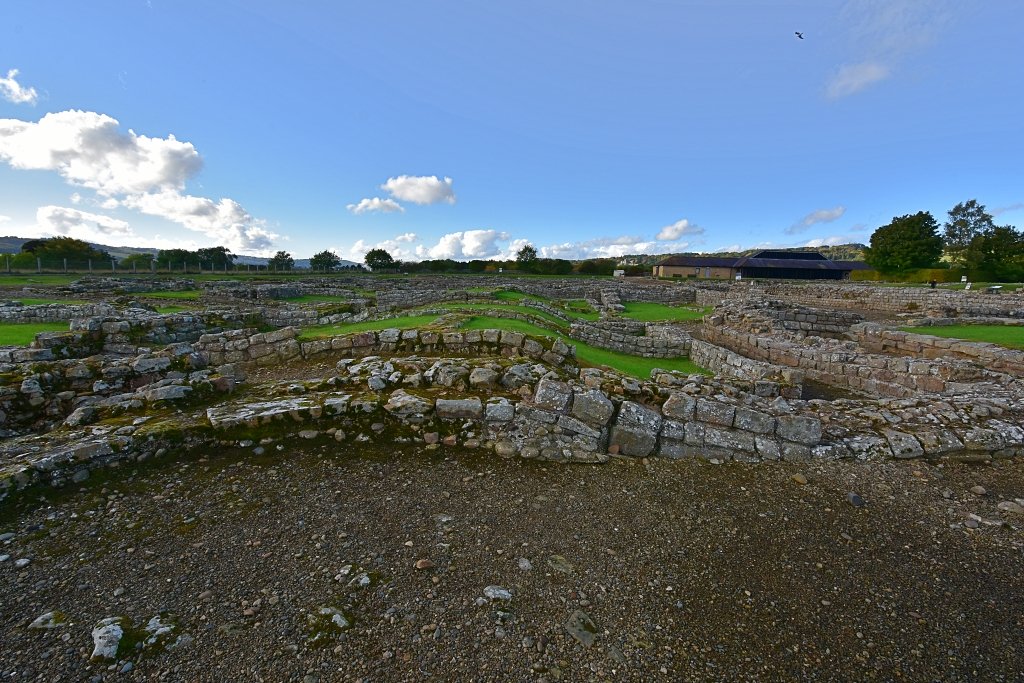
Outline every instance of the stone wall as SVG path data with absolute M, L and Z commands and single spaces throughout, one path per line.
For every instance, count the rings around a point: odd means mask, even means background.
M 37 323 L 70 321 L 75 318 L 98 316 L 110 316 L 115 314 L 115 309 L 107 304 L 51 304 L 26 306 L 16 301 L 0 302 L 0 323 Z
M 1019 293 L 991 294 L 982 289 L 969 291 L 915 287 L 883 287 L 856 283 L 836 284 L 817 283 L 803 284 L 784 282 L 759 281 L 734 283 L 728 298 L 767 297 L 829 309 L 847 309 L 902 313 L 917 311 L 933 311 L 948 317 L 967 316 L 992 316 L 1024 319 L 1024 295 Z
M 777 335 L 770 336 L 731 327 L 723 317 L 716 314 L 709 317 L 703 329 L 703 339 L 747 357 L 776 365 L 801 369 L 808 379 L 842 389 L 873 396 L 910 397 L 922 393 L 955 394 L 969 392 L 997 391 L 1013 379 L 1007 375 L 993 372 L 966 361 L 931 360 L 866 353 L 854 343 L 818 338 L 796 340 Z
M 790 398 L 798 398 L 802 395 L 803 374 L 800 370 L 771 364 L 749 358 L 724 348 L 702 340 L 694 339 L 691 343 L 689 358 L 697 365 L 720 376 L 756 382 L 755 393 L 760 396 L 771 396 L 780 395 Z
M 1024 377 L 1024 352 L 989 343 L 960 340 L 890 329 L 877 324 L 865 323 L 850 328 L 849 336 L 865 349 L 877 353 L 910 355 L 917 358 L 936 359 L 961 359 L 970 361 L 989 370 L 1006 373 L 1018 377 Z
M 570 328 L 569 336 L 574 339 L 596 347 L 647 358 L 675 358 L 688 356 L 690 348 L 690 336 L 678 329 L 674 334 L 662 330 L 654 334 L 647 334 L 648 328 L 642 323 L 619 321 L 603 321 L 598 324 L 583 322 L 574 322 Z M 661 328 L 664 326 L 651 326 L 652 330 Z

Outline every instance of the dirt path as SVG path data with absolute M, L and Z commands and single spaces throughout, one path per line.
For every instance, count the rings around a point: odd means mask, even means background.
M 712 465 L 696 462 L 613 462 L 603 466 L 559 466 L 460 452 L 339 452 L 337 445 L 268 445 L 268 456 L 229 450 L 214 457 L 114 471 L 66 497 L 0 512 L 0 531 L 15 534 L 0 547 L 0 630 L 0 673 L 4 680 L 334 681 L 848 680 L 1019 680 L 1024 666 L 1024 576 L 1020 571 L 1023 517 L 997 509 L 998 502 L 1024 497 L 1024 462 L 935 466 L 920 462 Z M 163 611 L 194 641 L 167 652 L 133 651 L 111 666 L 89 663 L 92 626 L 103 617 L 128 616 L 138 626 Z M 323 606 L 335 606 L 353 625 L 340 633 L 308 625 L 308 615 Z M 29 630 L 29 622 L 54 609 L 68 620 L 52 630 Z M 511 601 L 484 598 L 488 586 L 508 589 Z M 868 501 L 862 508 L 847 501 L 851 490 Z M 970 512 L 982 518 L 976 530 L 964 526 Z M 574 616 L 579 627 L 574 638 L 565 626 Z M 425 558 L 435 567 L 418 571 L 413 564 Z M 797 471 L 807 476 L 806 486 L 790 479 Z

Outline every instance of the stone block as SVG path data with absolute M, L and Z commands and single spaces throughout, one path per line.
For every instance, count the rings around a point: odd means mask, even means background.
M 760 434 L 773 434 L 775 430 L 775 417 L 746 407 L 738 407 L 735 414 L 734 423 L 735 428 Z
M 480 419 L 483 414 L 483 405 L 478 397 L 458 399 L 437 399 L 435 406 L 435 410 L 438 417 L 442 419 Z
M 576 418 L 593 425 L 606 425 L 614 413 L 614 403 L 602 392 L 595 389 L 584 391 L 578 391 L 574 394 L 572 402 L 571 413 Z
M 730 427 L 733 425 L 736 407 L 728 404 L 702 398 L 697 400 L 695 410 L 695 418 L 699 421 L 715 425 Z
M 542 379 L 537 385 L 533 401 L 537 407 L 561 413 L 566 411 L 574 393 L 569 385 L 560 381 L 548 379 Z
M 686 422 L 694 419 L 696 400 L 693 396 L 680 392 L 674 392 L 662 406 L 662 412 L 665 417 L 675 420 Z
M 776 418 L 776 434 L 784 440 L 806 445 L 816 445 L 821 441 L 822 433 L 821 420 L 815 417 L 796 415 L 783 415 Z

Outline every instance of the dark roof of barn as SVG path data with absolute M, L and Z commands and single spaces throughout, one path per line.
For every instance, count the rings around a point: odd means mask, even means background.
M 658 265 L 674 267 L 688 267 L 745 268 L 820 270 L 865 270 L 870 268 L 867 264 L 857 261 L 833 261 L 826 259 L 819 253 L 814 252 L 819 258 L 763 258 L 760 254 L 774 254 L 779 252 L 764 251 L 749 257 L 720 257 L 676 256 L 665 259 Z M 807 252 L 783 252 L 802 255 Z

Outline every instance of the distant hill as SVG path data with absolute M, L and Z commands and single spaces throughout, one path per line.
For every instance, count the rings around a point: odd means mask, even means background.
M 133 254 L 146 253 L 154 254 L 160 250 L 149 248 L 122 246 L 113 246 L 95 243 L 89 243 L 92 247 L 107 252 L 117 259 L 121 259 Z M 21 251 L 21 246 L 30 239 L 36 239 L 11 236 L 1 236 L 0 241 L 0 253 L 17 253 Z M 240 255 L 235 258 L 235 263 L 241 265 L 257 265 L 266 266 L 270 259 L 263 257 L 244 256 Z M 309 269 L 309 259 L 295 259 L 295 269 Z M 347 267 L 361 265 L 348 260 L 340 260 L 340 266 Z

